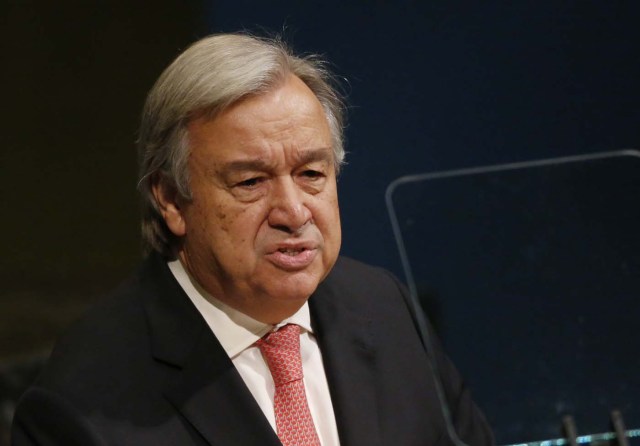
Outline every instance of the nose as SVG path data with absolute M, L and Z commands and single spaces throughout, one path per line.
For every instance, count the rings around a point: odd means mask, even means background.
M 268 218 L 268 222 L 271 227 L 290 233 L 295 233 L 301 230 L 312 218 L 312 214 L 305 202 L 305 193 L 296 184 L 292 178 L 288 177 L 275 182 L 272 189 L 270 207 Z

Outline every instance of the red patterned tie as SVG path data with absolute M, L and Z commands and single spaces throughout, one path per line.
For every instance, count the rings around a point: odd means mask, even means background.
M 273 378 L 275 386 L 274 406 L 276 422 L 277 434 L 284 446 L 321 446 L 308 405 L 303 380 L 303 373 L 300 349 L 300 329 L 298 325 L 288 324 L 278 330 L 267 335 L 256 343 L 265 357 Z

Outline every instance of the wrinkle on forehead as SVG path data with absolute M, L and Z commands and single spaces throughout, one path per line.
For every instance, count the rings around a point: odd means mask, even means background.
M 288 153 L 291 157 L 290 161 L 293 166 L 298 166 L 316 162 L 325 162 L 329 164 L 333 163 L 333 151 L 329 148 L 319 148 L 315 149 L 310 149 L 294 150 Z M 234 160 L 226 163 L 221 168 L 227 172 L 257 170 L 255 171 L 268 170 L 274 167 L 274 162 L 268 160 L 264 157 L 255 157 L 257 158 L 248 157 L 250 158 Z
M 262 94 L 249 96 L 232 105 L 222 113 L 230 120 L 229 124 L 235 124 L 242 128 L 253 123 L 258 118 L 262 121 L 269 117 L 266 121 L 274 128 L 270 129 L 276 133 L 294 125 L 299 127 L 306 118 L 322 117 L 327 125 L 324 109 L 318 99 L 304 82 L 294 75 L 290 75 L 288 79 L 277 87 Z M 288 112 L 293 109 L 297 110 L 296 115 Z M 300 94 L 291 94 L 292 90 Z
M 273 169 L 279 166 L 298 166 L 305 163 L 321 161 L 334 162 L 331 133 L 322 105 L 308 87 L 298 77 L 292 76 L 286 83 L 276 89 L 263 94 L 247 97 L 226 109 L 212 119 L 202 116 L 193 120 L 188 124 L 188 128 L 194 161 L 207 171 L 234 170 Z M 203 158 L 206 152 L 212 153 L 213 149 L 215 154 L 207 159 Z

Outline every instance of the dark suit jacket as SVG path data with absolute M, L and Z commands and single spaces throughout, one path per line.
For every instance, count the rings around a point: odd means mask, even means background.
M 152 255 L 135 275 L 83 318 L 59 341 L 41 378 L 23 397 L 16 411 L 12 435 L 12 445 L 217 445 L 250 446 L 280 445 L 279 440 L 223 349 L 189 299 L 184 293 L 161 258 Z M 312 321 L 323 358 L 342 445 L 451 445 L 437 395 L 431 358 L 442 376 L 444 393 L 450 405 L 452 418 L 460 438 L 470 445 L 483 445 L 492 443 L 490 432 L 455 370 L 438 347 L 426 353 L 420 341 L 401 286 L 389 273 L 342 257 L 310 299 Z

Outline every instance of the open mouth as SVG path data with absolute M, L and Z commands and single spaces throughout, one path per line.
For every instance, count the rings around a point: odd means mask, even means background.
M 294 245 L 279 247 L 266 256 L 267 258 L 278 267 L 287 271 L 297 271 L 306 268 L 313 263 L 318 253 L 318 249 L 310 246 Z
M 290 248 L 281 248 L 277 250 L 279 251 L 279 252 L 289 256 L 295 256 L 307 250 L 305 249 L 307 248 L 296 248 L 298 249 Z

